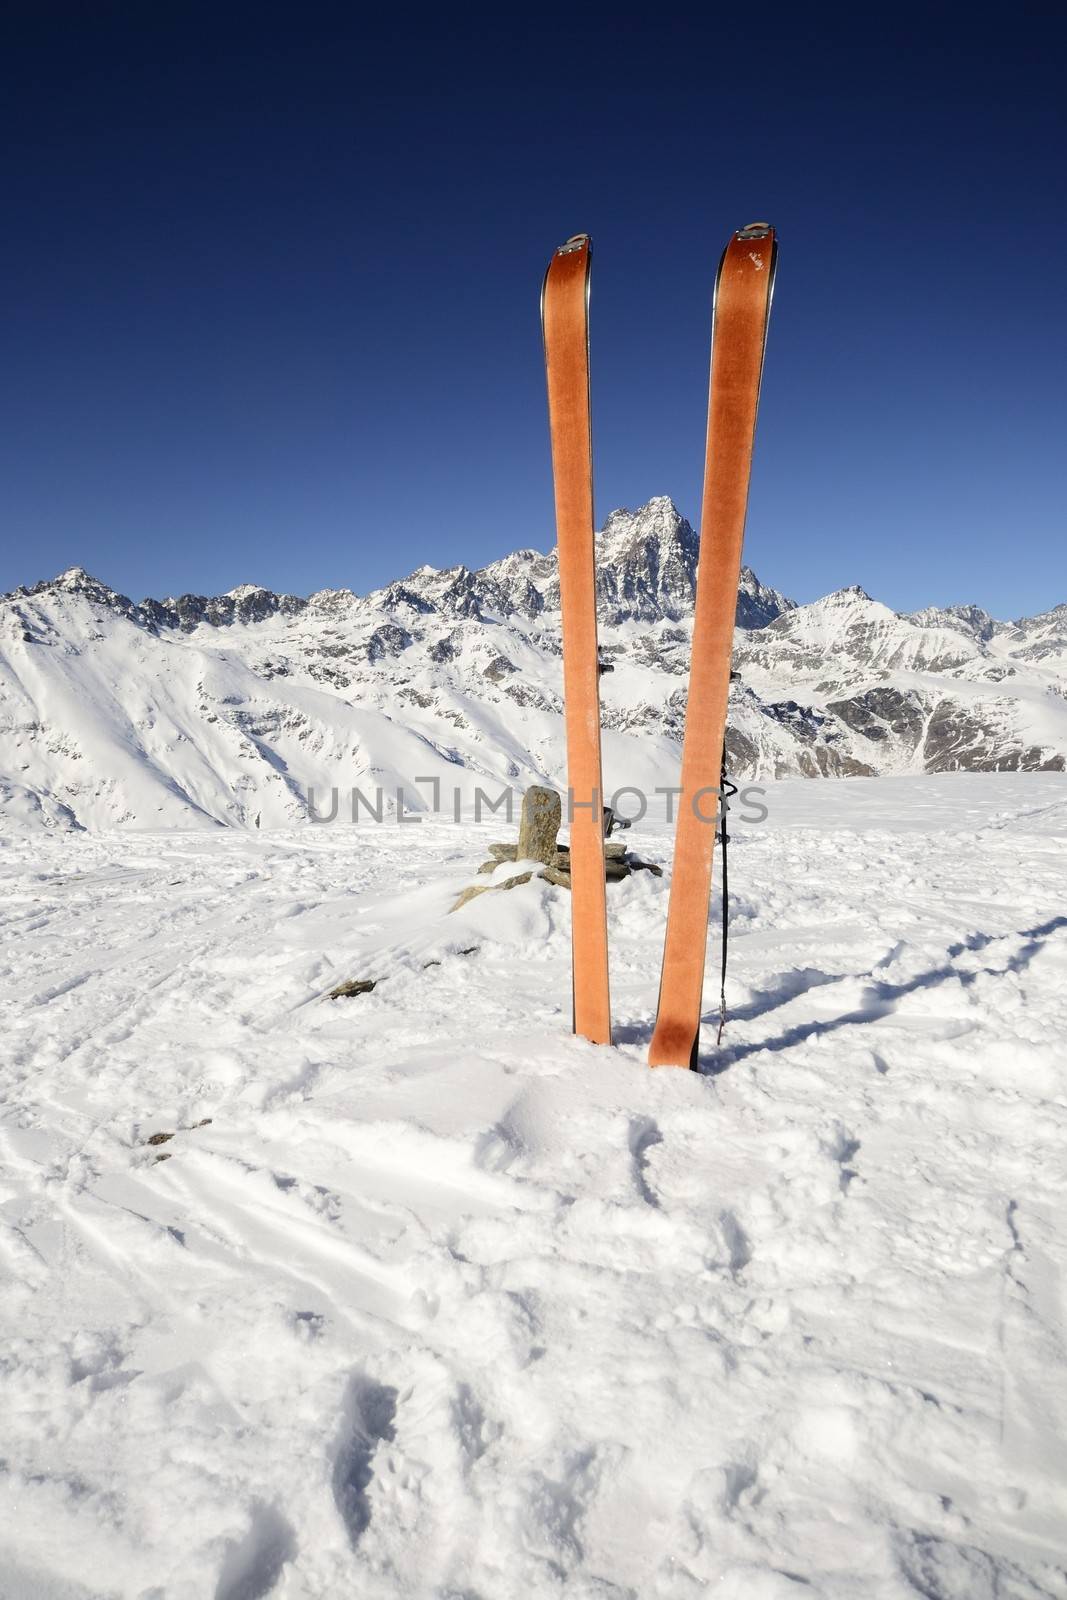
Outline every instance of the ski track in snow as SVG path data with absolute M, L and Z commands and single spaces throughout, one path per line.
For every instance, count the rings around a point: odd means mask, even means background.
M 283 834 L 10 836 L 0 840 L 4 1104 L 0 1126 L 0 1594 L 13 1600 L 332 1600 L 664 1597 L 1017 1600 L 1067 1596 L 1067 1318 L 1063 1271 L 1067 1238 L 1067 793 L 1061 776 L 1002 775 L 777 785 L 765 826 L 734 825 L 730 1021 L 721 1053 L 713 1052 L 718 943 L 710 942 L 702 1075 L 645 1069 L 668 886 L 644 873 L 609 888 L 616 1049 L 600 1051 L 569 1035 L 569 904 L 542 882 L 445 914 L 498 830 L 484 825 L 322 827 Z M 669 860 L 670 831 L 640 824 L 630 837 L 650 859 Z M 374 993 L 330 1003 L 326 990 L 351 976 L 379 979 Z

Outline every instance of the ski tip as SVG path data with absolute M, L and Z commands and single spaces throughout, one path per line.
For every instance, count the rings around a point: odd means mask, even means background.
M 772 234 L 774 230 L 771 224 L 766 222 L 753 222 L 738 230 L 735 235 L 738 240 L 744 242 L 765 238 Z
M 545 327 L 546 310 L 551 283 L 561 285 L 576 280 L 584 280 L 585 285 L 586 305 L 588 312 L 589 283 L 591 268 L 591 240 L 587 234 L 575 234 L 568 239 L 552 253 L 542 283 L 540 306 L 543 334 Z

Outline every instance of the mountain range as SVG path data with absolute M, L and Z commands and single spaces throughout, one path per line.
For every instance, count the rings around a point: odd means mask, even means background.
M 218 597 L 187 595 L 135 603 L 78 568 L 0 598 L 0 815 L 8 825 L 94 829 L 288 825 L 307 818 L 309 787 L 323 815 L 330 791 L 356 788 L 391 814 L 400 787 L 408 809 L 454 791 L 469 804 L 477 791 L 564 781 L 558 570 L 554 555 L 523 548 L 480 569 L 426 567 L 364 596 L 344 588 L 297 597 L 246 584 Z M 765 586 L 746 567 L 739 586 L 728 751 L 732 774 L 750 781 L 785 776 L 866 776 L 958 770 L 1064 770 L 1067 765 L 1067 605 L 1009 623 L 967 604 L 898 614 L 853 586 L 804 606 Z M 685 703 L 699 537 L 668 498 L 656 498 L 637 511 L 614 510 L 596 537 L 602 677 L 605 772 L 609 790 L 626 784 L 647 791 L 676 781 Z

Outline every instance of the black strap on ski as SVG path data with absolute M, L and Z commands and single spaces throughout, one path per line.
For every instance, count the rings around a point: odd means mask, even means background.
M 729 911 L 728 906 L 728 854 L 727 849 L 729 838 L 727 827 L 728 799 L 738 792 L 738 788 L 728 780 L 726 772 L 726 747 L 724 738 L 721 766 L 720 789 L 721 822 L 717 838 L 721 844 L 722 862 L 722 921 L 720 997 L 717 1048 L 720 1044 L 726 1021 L 726 1009 L 725 986 L 727 972 Z

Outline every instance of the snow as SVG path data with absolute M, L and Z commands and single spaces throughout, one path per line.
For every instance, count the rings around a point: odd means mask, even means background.
M 997 774 L 777 784 L 766 824 L 734 823 L 731 1018 L 721 1053 L 706 1025 L 703 1075 L 645 1069 L 668 885 L 643 873 L 610 888 L 615 1049 L 596 1049 L 569 1034 L 569 901 L 539 881 L 447 913 L 499 828 L 467 822 L 168 832 L 0 834 L 2 1057 L 0 1295 L 0 1593 L 12 1600 L 331 1600 L 664 1597 L 1035 1600 L 1067 1596 L 1067 1354 L 1065 1350 L 1067 931 L 1067 791 L 1061 774 Z M 670 831 L 646 822 L 627 837 L 649 859 L 669 860 Z M 326 990 L 353 976 L 377 979 L 373 993 L 331 1003 Z M 713 938 L 706 987 L 711 1018 L 719 950 Z

